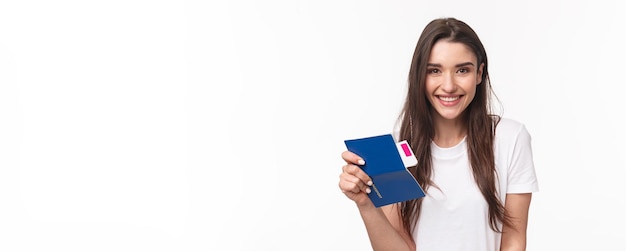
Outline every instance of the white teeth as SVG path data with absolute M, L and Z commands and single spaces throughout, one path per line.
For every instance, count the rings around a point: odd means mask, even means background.
M 444 101 L 449 102 L 457 100 L 461 97 L 460 96 L 450 97 L 439 96 L 439 100 L 440 99 Z

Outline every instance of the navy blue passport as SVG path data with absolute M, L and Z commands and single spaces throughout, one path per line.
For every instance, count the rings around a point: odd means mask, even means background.
M 414 177 L 406 168 L 418 163 L 406 141 L 396 143 L 391 134 L 387 134 L 377 136 L 355 139 L 345 140 L 344 142 L 348 150 L 360 156 L 366 163 L 360 167 L 372 178 L 373 183 L 369 197 L 376 207 L 380 207 L 386 205 L 424 197 L 425 195 L 423 190 Z

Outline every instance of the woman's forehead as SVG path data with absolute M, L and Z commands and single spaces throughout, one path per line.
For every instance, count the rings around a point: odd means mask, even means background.
M 462 43 L 458 42 L 451 42 L 447 40 L 440 40 L 433 45 L 428 62 L 429 64 L 452 65 L 456 65 L 460 63 L 469 62 L 476 63 L 476 56 L 472 50 L 466 45 Z

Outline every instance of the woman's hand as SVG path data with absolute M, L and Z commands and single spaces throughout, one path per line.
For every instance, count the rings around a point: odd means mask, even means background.
M 344 151 L 341 156 L 346 163 L 342 168 L 342 172 L 340 175 L 339 186 L 341 190 L 347 197 L 355 202 L 358 206 L 373 205 L 367 194 L 371 192 L 372 179 L 358 166 L 365 164 L 364 160 L 357 155 L 349 151 Z

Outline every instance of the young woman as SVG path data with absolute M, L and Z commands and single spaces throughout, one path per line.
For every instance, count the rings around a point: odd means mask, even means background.
M 452 18 L 442 18 L 431 21 L 424 29 L 417 43 L 409 73 L 407 97 L 399 121 L 399 129 L 394 132 L 397 139 L 408 141 L 418 160 L 418 165 L 409 169 L 426 192 L 426 197 L 376 208 L 368 198 L 372 181 L 359 166 L 365 162 L 357 155 L 348 151 L 342 153 L 342 157 L 346 162 L 340 176 L 339 187 L 345 195 L 356 203 L 374 250 L 417 250 L 421 251 L 442 250 L 448 251 L 461 250 L 493 251 L 498 250 L 525 250 L 527 222 L 532 192 L 539 191 L 533 160 L 530 135 L 522 123 L 492 114 L 490 104 L 492 90 L 490 86 L 486 52 L 479 38 L 472 28 L 462 21 Z

